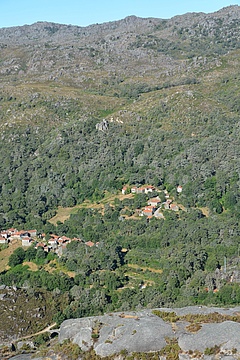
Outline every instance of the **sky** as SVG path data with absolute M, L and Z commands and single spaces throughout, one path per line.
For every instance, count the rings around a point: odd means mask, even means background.
M 19 26 L 27 24 L 29 25 L 39 21 L 45 21 L 63 24 L 68 24 L 81 26 L 85 26 L 93 24 L 123 19 L 127 16 L 134 15 L 141 17 L 155 17 L 164 19 L 168 19 L 176 15 L 180 15 L 189 12 L 203 12 L 208 13 L 213 12 L 230 5 L 240 5 L 240 0 L 234 0 L 230 1 L 224 0 L 0 0 L 0 28 L 4 27 Z

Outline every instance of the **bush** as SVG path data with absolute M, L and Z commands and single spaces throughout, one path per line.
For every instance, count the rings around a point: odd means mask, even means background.
M 49 339 L 49 335 L 46 331 L 46 333 L 39 334 L 35 339 L 34 341 L 34 345 L 38 347 L 38 346 L 46 344 L 49 341 L 50 337 Z
M 204 352 L 205 355 L 214 355 L 218 354 L 220 350 L 220 346 L 219 345 L 215 345 L 215 346 L 210 348 L 206 348 Z
M 17 265 L 22 264 L 25 258 L 25 251 L 20 247 L 19 247 L 10 255 L 8 264 L 9 264 L 10 267 L 15 267 Z
M 75 360 L 79 359 L 79 355 L 80 356 L 82 352 L 80 348 L 77 344 L 73 344 L 70 340 L 65 340 L 60 346 L 60 351 L 63 355 L 63 357 L 68 356 L 66 357 L 70 356 L 71 360 Z

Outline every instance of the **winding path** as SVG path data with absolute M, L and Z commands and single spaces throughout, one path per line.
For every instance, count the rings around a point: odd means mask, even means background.
M 46 332 L 49 332 L 55 325 L 56 327 L 56 323 L 54 323 L 50 325 L 44 329 L 40 331 L 33 334 L 27 335 L 23 337 L 16 339 L 16 341 L 19 341 L 27 339 L 32 337 L 35 336 L 42 334 Z

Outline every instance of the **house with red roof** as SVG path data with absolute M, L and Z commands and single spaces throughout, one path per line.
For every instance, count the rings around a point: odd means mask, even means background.
M 29 235 L 27 231 L 23 230 L 19 230 L 21 231 L 18 231 L 12 234 L 11 237 L 12 239 L 16 239 L 21 240 L 21 239 L 23 236 L 27 236 Z
M 149 204 L 147 205 L 155 206 L 159 206 L 161 202 L 160 198 L 158 197 L 154 198 L 149 199 L 147 203 Z
M 58 239 L 58 243 L 61 239 L 62 242 L 70 242 L 71 240 L 71 239 L 65 236 L 62 236 Z
M 170 205 L 170 209 L 174 211 L 179 211 L 179 208 L 177 204 L 171 203 Z
M 59 240 L 60 236 L 54 234 L 50 234 L 51 237 L 50 238 L 48 241 L 48 244 L 55 247 L 58 245 L 58 238 Z
M 0 234 L 0 236 L 6 238 L 6 239 L 10 236 L 8 232 L 6 231 L 2 231 Z
M 128 187 L 127 186 L 123 186 L 122 190 L 122 194 L 125 195 L 127 191 Z
M 144 194 L 145 192 L 145 187 L 140 187 L 139 189 L 138 187 L 136 193 L 139 194 Z
M 136 192 L 137 194 L 137 189 L 139 189 L 135 186 L 131 188 L 131 193 L 135 194 Z
M 96 244 L 90 241 L 87 242 L 85 242 L 85 246 L 86 244 L 88 247 L 92 247 Z
M 15 233 L 16 231 L 17 233 L 17 229 L 15 228 L 10 228 L 6 230 L 8 231 L 7 232 L 11 235 Z
M 145 206 L 145 207 L 142 212 L 144 216 L 145 215 L 148 216 L 152 216 L 154 213 L 156 209 L 155 206 Z
M 35 247 L 36 249 L 40 247 L 44 248 L 45 246 L 45 244 L 40 242 L 38 243 L 37 243 Z
M 74 237 L 72 240 L 73 241 L 77 241 L 81 242 L 83 241 L 79 238 Z
M 51 238 L 58 239 L 60 236 L 54 234 L 50 234 Z

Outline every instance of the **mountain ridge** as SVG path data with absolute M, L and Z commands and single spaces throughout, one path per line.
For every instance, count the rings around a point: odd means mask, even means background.
M 100 75 L 107 78 L 116 76 L 123 79 L 130 77 L 151 77 L 153 82 L 157 72 L 167 78 L 173 74 L 182 76 L 194 67 L 196 62 L 195 58 L 202 57 L 201 65 L 207 64 L 214 59 L 238 47 L 239 39 L 239 22 L 240 6 L 231 6 L 211 14 L 197 13 L 190 13 L 165 20 L 154 18 L 139 18 L 134 15 L 121 20 L 86 27 L 82 27 L 44 22 L 18 27 L 0 29 L 0 40 L 2 51 L 2 60 L 0 64 L 0 74 L 7 75 L 7 80 L 12 74 L 15 82 L 19 79 L 20 83 L 27 76 L 31 76 L 31 82 L 51 80 L 61 77 L 61 82 L 73 83 L 77 86 L 90 81 L 97 81 L 99 88 L 102 84 L 98 79 Z M 6 78 L 2 77 L 3 83 Z
M 221 17 L 228 15 L 228 21 L 239 17 L 240 10 L 240 6 L 236 5 L 230 5 L 219 10 L 215 12 L 210 13 L 198 12 L 189 12 L 185 14 L 173 16 L 173 17 L 168 19 L 151 17 L 139 17 L 135 15 L 129 15 L 123 19 L 101 23 L 91 24 L 87 26 L 82 26 L 67 24 L 63 24 L 45 21 L 39 21 L 29 25 L 27 23 L 26 25 L 9 27 L 0 28 L 0 40 L 2 33 L 5 37 L 7 33 L 15 32 L 16 30 L 20 31 L 21 35 L 25 32 L 28 33 L 34 33 L 35 30 L 44 30 L 45 27 L 54 27 L 55 32 L 61 28 L 65 30 L 68 29 L 78 30 L 80 33 L 89 30 L 93 30 L 94 34 L 96 32 L 95 29 L 104 30 L 114 30 L 120 28 L 122 24 L 124 27 L 127 25 L 131 26 L 124 31 L 135 30 L 137 29 L 135 27 L 138 23 L 140 27 L 145 23 L 148 25 L 154 23 L 154 26 L 161 22 L 178 25 L 178 24 L 183 22 L 188 19 L 191 19 L 194 23 L 194 18 L 202 18 L 201 17 L 206 19 L 214 17 L 216 18 Z

